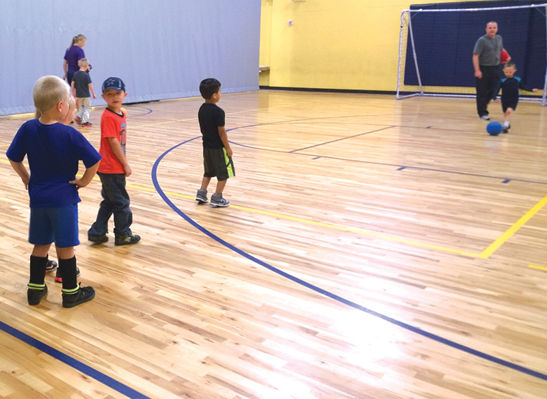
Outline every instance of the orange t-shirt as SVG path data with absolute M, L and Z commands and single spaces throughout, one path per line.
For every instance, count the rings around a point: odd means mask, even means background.
M 126 151 L 126 113 L 118 114 L 107 108 L 103 112 L 101 119 L 101 135 L 100 148 L 99 152 L 102 157 L 98 170 L 98 172 L 109 174 L 124 174 L 125 172 L 122 165 L 113 152 L 110 144 L 107 138 L 116 138 L 120 143 L 124 155 Z

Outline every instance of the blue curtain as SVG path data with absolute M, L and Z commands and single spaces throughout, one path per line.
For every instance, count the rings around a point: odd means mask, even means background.
M 49 0 L 2 0 L 0 18 L 0 115 L 33 111 L 32 88 L 36 80 L 43 75 L 63 75 L 63 56 L 73 37 L 80 32 L 87 37 L 87 43 L 83 49 L 93 68 L 90 73 L 98 99 L 92 103 L 98 106 L 105 103 L 100 97 L 102 80 L 110 76 L 120 76 L 126 84 L 128 95 L 126 102 L 135 102 L 193 96 L 199 95 L 199 82 L 205 77 L 215 77 L 222 82 L 224 92 L 234 92 L 258 89 L 258 67 L 260 20 L 260 0 L 96 0 L 84 2 Z
M 518 69 L 517 75 L 522 77 L 525 84 L 532 87 L 543 88 L 546 68 L 546 24 L 545 7 L 497 11 L 412 13 L 412 25 L 420 74 L 423 85 L 475 87 L 475 82 L 472 63 L 472 50 L 477 39 L 485 33 L 485 27 L 488 21 L 498 21 L 498 33 L 502 36 L 505 48 L 510 54 Z M 545 3 L 545 1 L 482 1 L 475 2 L 441 3 L 423 5 L 412 5 L 409 9 L 442 9 L 499 7 Z M 409 85 L 417 85 L 417 80 L 410 40 L 408 38 L 404 82 Z

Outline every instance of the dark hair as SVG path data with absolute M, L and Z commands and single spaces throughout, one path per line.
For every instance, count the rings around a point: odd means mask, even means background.
M 219 90 L 221 86 L 221 84 L 217 79 L 213 78 L 208 78 L 201 81 L 199 88 L 201 94 L 204 99 L 209 100 L 213 94 L 217 93 Z

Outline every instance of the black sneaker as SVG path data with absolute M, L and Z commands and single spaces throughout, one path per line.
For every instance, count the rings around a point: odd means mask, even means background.
M 80 304 L 87 302 L 91 300 L 95 297 L 95 292 L 93 288 L 89 286 L 87 287 L 80 287 L 79 284 L 74 293 L 69 293 L 64 291 L 63 289 L 62 298 L 63 301 L 62 306 L 66 308 L 71 308 Z
M 46 270 L 45 268 L 46 273 L 54 271 L 58 266 L 57 262 L 53 260 L 48 260 L 48 261 L 46 264 Z
M 27 292 L 27 296 L 28 304 L 31 305 L 38 305 L 43 297 L 47 296 L 48 290 L 46 285 L 44 284 L 43 288 L 39 288 L 34 284 L 29 283 L 27 286 L 28 287 Z
M 126 236 L 118 235 L 115 236 L 115 244 L 116 246 L 125 245 L 130 245 L 135 244 L 139 242 L 141 238 L 140 236 L 135 234 L 131 234 L 130 236 Z
M 108 237 L 106 234 L 100 236 L 88 235 L 88 240 L 96 244 L 100 244 L 108 241 Z
M 88 122 L 85 122 L 80 125 L 83 127 L 92 127 L 92 123 Z
M 62 277 L 60 271 L 60 269 L 57 269 L 55 278 L 55 282 L 60 283 L 62 283 Z M 76 267 L 76 271 L 77 277 L 80 275 L 80 271 L 78 267 Z

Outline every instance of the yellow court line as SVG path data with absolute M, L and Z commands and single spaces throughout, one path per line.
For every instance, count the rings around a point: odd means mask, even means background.
M 531 264 L 529 265 L 528 266 L 528 267 L 539 270 L 546 271 L 547 271 L 547 267 L 539 266 Z
M 294 221 L 310 225 L 317 226 L 342 231 L 350 232 L 366 236 L 383 239 L 388 241 L 397 242 L 408 245 L 433 250 L 476 258 L 487 258 L 496 250 L 508 239 L 528 220 L 547 203 L 547 195 L 508 230 L 481 253 L 472 252 L 451 248 L 425 243 L 419 241 L 356 228 L 315 221 L 309 219 L 260 210 L 231 204 L 230 207 L 248 212 L 269 216 L 281 219 Z M 190 200 L 194 200 L 193 196 L 186 195 L 175 192 L 165 191 L 164 194 Z M 132 184 L 127 184 L 128 187 L 150 192 L 156 192 L 155 188 Z M 100 180 L 95 175 L 94 180 Z M 1 161 L 8 162 L 7 160 L 1 159 Z
M 370 231 L 351 227 L 337 225 L 323 222 L 319 222 L 304 218 L 281 214 L 230 204 L 230 208 L 232 208 L 282 219 L 289 220 L 311 225 L 342 231 L 352 232 L 361 235 L 383 239 L 390 241 L 397 242 L 413 246 L 451 253 L 475 258 L 480 257 L 479 253 L 470 252 L 446 247 L 429 244 L 409 239 Z M 186 195 L 174 192 L 165 191 L 164 194 L 187 199 L 194 200 L 193 196 Z M 147 187 L 132 185 L 127 186 L 142 189 L 149 191 L 155 191 L 155 189 L 151 189 Z
M 481 253 L 479 257 L 485 259 L 489 257 L 502 245 L 511 237 L 533 216 L 547 203 L 547 196 L 546 196 L 541 200 L 507 230 L 491 244 Z
M 20 119 L 25 119 L 34 118 L 35 114 L 34 112 L 30 113 L 26 113 L 16 114 L 7 115 L 7 119 L 15 120 Z

